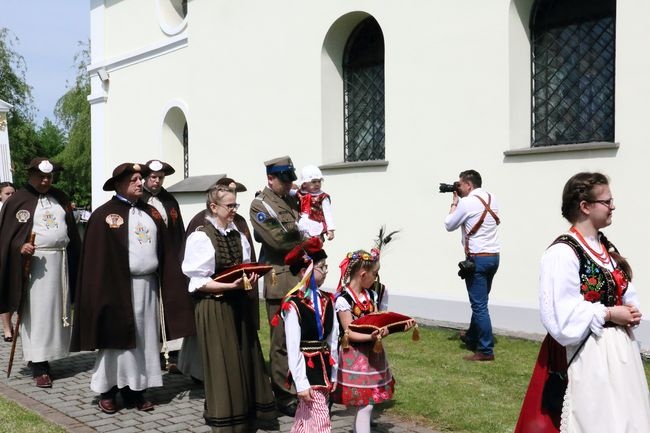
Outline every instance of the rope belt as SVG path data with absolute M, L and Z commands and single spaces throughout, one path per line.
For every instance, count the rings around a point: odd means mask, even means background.
M 60 271 L 61 279 L 61 299 L 62 321 L 62 327 L 70 327 L 69 316 L 69 306 L 67 301 L 69 293 L 68 257 L 67 259 L 66 247 L 36 247 L 36 251 L 43 251 L 58 252 L 62 253 L 61 267 Z

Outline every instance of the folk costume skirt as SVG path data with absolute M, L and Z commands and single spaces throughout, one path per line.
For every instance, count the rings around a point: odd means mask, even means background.
M 195 317 L 198 341 L 204 368 L 205 409 L 204 416 L 206 424 L 212 426 L 212 432 L 227 433 L 236 433 L 249 431 L 254 418 L 267 419 L 275 418 L 275 404 L 269 377 L 266 372 L 257 332 L 249 319 L 248 302 L 246 294 L 238 289 L 218 298 L 205 298 L 198 301 L 195 307 Z
M 639 347 L 631 332 L 622 327 L 604 328 L 601 337 L 590 336 L 579 354 L 568 369 L 568 385 L 563 406 L 560 433 L 650 433 L 650 400 L 647 382 L 641 360 Z M 574 354 L 568 346 L 567 351 L 568 360 Z
M 155 273 L 143 276 L 131 276 L 133 312 L 135 321 L 136 347 L 130 350 L 102 349 L 98 351 L 96 360 L 91 379 L 91 388 L 94 392 L 101 393 L 107 392 L 114 386 L 121 388 L 128 386 L 131 390 L 140 391 L 152 387 L 162 387 L 162 374 L 159 357 L 160 345 L 160 330 L 158 294 L 158 280 Z
M 350 343 L 349 349 L 339 349 L 338 386 L 332 396 L 334 402 L 350 406 L 362 406 L 380 403 L 391 399 L 394 391 L 394 380 L 384 350 L 379 353 L 373 352 L 373 342 L 365 343 Z

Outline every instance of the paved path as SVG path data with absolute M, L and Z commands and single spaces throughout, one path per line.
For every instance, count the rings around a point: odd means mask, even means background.
M 22 352 L 19 341 L 11 378 L 6 380 L 6 367 L 9 359 L 10 343 L 0 342 L 0 394 L 38 413 L 46 419 L 62 426 L 72 433 L 105 432 L 133 433 L 138 432 L 156 433 L 169 432 L 210 432 L 210 428 L 205 425 L 202 416 L 204 396 L 203 389 L 182 375 L 163 374 L 164 387 L 149 390 L 146 395 L 157 405 L 152 412 L 139 412 L 134 409 L 123 409 L 112 415 L 103 414 L 97 407 L 98 396 L 89 389 L 90 373 L 94 363 L 95 354 L 86 352 L 72 355 L 68 358 L 52 362 L 51 369 L 54 384 L 51 389 L 41 389 L 34 386 L 30 371 L 22 361 Z M 437 433 L 432 430 L 397 420 L 381 414 L 372 432 L 419 433 Z M 333 433 L 348 433 L 352 431 L 353 414 L 341 406 L 335 405 L 332 412 Z M 265 427 L 257 432 L 289 432 L 293 418 L 283 416 L 278 419 L 278 425 Z

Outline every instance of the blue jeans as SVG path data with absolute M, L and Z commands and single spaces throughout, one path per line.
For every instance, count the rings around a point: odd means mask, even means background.
M 490 317 L 488 307 L 489 294 L 491 289 L 493 278 L 497 271 L 499 266 L 499 255 L 495 256 L 479 256 L 471 257 L 476 266 L 476 270 L 474 275 L 465 279 L 467 289 L 472 311 L 470 326 L 466 334 L 468 347 L 476 346 L 476 351 L 486 355 L 493 354 L 494 341 Z

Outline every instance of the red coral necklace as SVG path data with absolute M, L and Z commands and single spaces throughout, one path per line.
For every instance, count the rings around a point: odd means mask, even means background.
M 587 249 L 597 258 L 605 265 L 609 264 L 611 262 L 611 258 L 608 251 L 602 243 L 600 243 L 602 249 L 601 253 L 596 251 L 592 248 L 590 246 L 585 239 L 578 229 L 574 225 L 570 229 L 571 232 L 574 233 L 582 245 Z
M 374 307 L 368 295 L 367 294 L 365 289 L 362 289 L 361 295 L 365 298 L 363 301 L 360 301 L 359 297 L 357 297 L 353 289 L 351 287 L 349 291 L 356 305 L 353 308 L 353 312 L 355 316 L 360 317 L 364 313 L 368 312 L 371 313 L 374 311 Z

